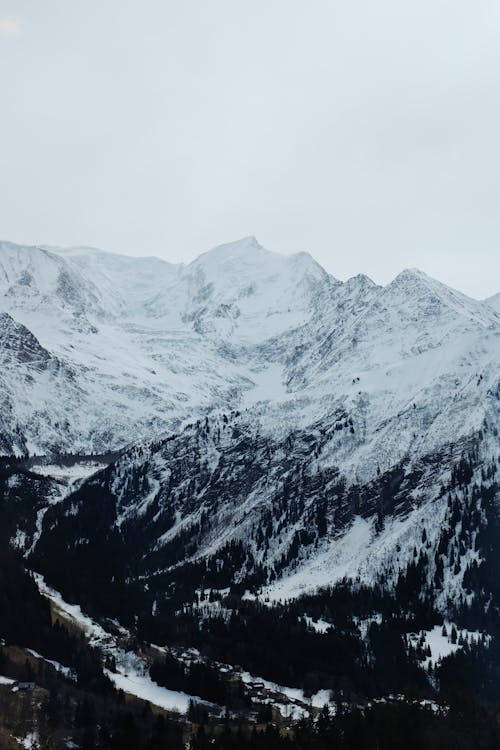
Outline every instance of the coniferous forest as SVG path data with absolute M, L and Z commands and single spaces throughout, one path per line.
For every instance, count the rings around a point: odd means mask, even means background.
M 53 603 L 41 594 L 20 553 L 6 545 L 0 556 L 1 625 L 0 673 L 13 683 L 0 686 L 1 737 L 26 736 L 34 726 L 40 747 L 63 747 L 68 736 L 83 748 L 182 748 L 188 741 L 190 748 L 385 748 L 428 747 L 493 748 L 500 740 L 497 708 L 500 703 L 500 636 L 496 614 L 480 603 L 497 598 L 498 523 L 493 490 L 479 486 L 468 489 L 470 499 L 461 504 L 448 492 L 448 525 L 442 528 L 436 554 L 445 556 L 481 522 L 474 544 L 486 553 L 483 565 L 467 567 L 466 587 L 478 592 L 475 603 L 455 603 L 452 615 L 458 626 L 447 625 L 435 602 L 445 568 L 436 567 L 431 581 L 426 531 L 407 566 L 390 589 L 381 578 L 375 587 L 341 583 L 278 605 L 242 598 L 239 586 L 211 590 L 206 602 L 209 614 L 201 617 L 201 596 L 186 602 L 189 579 L 158 611 L 148 613 L 150 597 L 136 587 L 102 580 L 106 606 L 87 589 L 79 596 L 64 588 L 67 570 L 42 571 L 58 583 L 68 599 L 86 602 L 86 609 L 97 618 L 115 618 L 124 606 L 124 591 L 129 591 L 138 615 L 134 620 L 126 619 L 128 648 L 147 655 L 148 674 L 156 685 L 193 696 L 185 716 L 159 709 L 147 701 L 123 693 L 107 675 L 117 669 L 112 655 L 104 655 L 74 623 L 58 616 Z M 299 688 L 309 710 L 293 717 L 293 710 L 280 712 L 264 683 L 242 681 L 240 669 L 264 681 Z M 427 633 L 435 628 L 461 647 L 435 665 L 424 668 L 431 651 L 424 638 L 409 640 L 408 633 Z M 463 461 L 453 482 L 459 487 L 470 487 L 473 472 Z M 323 690 L 329 705 L 313 707 L 312 696 Z M 155 652 L 149 644 L 169 643 L 169 651 Z M 28 498 L 37 477 L 28 476 Z M 466 636 L 472 631 L 483 633 L 475 641 Z M 4 481 L 8 483 L 13 470 L 4 469 Z M 11 685 L 30 685 L 13 693 Z M 6 517 L 12 510 L 4 495 Z M 328 621 L 326 630 L 314 626 Z M 186 658 L 192 648 L 198 657 Z M 239 665 L 235 670 L 221 665 Z

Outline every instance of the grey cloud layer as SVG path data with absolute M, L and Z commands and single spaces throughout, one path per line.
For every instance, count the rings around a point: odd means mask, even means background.
M 286 251 L 306 249 L 341 279 L 361 271 L 384 283 L 405 266 L 417 266 L 478 298 L 500 288 L 499 145 L 500 6 L 493 2 L 391 0 L 348 2 L 281 0 L 246 2 L 242 0 L 119 2 L 68 3 L 56 0 L 39 3 L 17 0 L 14 15 L 0 14 L 2 20 L 15 19 L 20 33 L 0 33 L 0 74 L 2 78 L 2 117 L 0 127 L 0 224 L 2 237 L 27 243 L 88 244 L 136 254 L 157 254 L 172 260 L 188 260 L 204 248 L 248 234 L 256 234 L 265 246 Z

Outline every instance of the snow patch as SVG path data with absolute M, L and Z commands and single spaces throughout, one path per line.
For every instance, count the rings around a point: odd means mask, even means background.
M 75 622 L 86 635 L 91 646 L 99 650 L 104 657 L 111 656 L 115 661 L 117 671 L 103 670 L 117 688 L 167 710 L 175 710 L 185 714 L 190 700 L 203 703 L 202 699 L 197 696 L 191 696 L 159 686 L 149 676 L 147 663 L 140 656 L 117 645 L 116 638 L 82 611 L 79 605 L 72 605 L 65 601 L 59 592 L 47 585 L 40 574 L 33 573 L 35 580 L 41 593 L 47 598 L 65 615 L 71 620 Z
M 410 633 L 407 637 L 407 646 L 414 649 L 418 648 L 428 652 L 423 666 L 428 670 L 430 666 L 434 666 L 442 661 L 442 660 L 468 645 L 477 645 L 482 642 L 484 637 L 486 647 L 491 642 L 491 636 L 482 633 L 478 631 L 469 631 L 458 627 L 453 623 L 446 621 L 443 626 L 436 625 L 430 630 L 423 630 L 418 633 Z
M 48 663 L 54 667 L 54 669 L 65 676 L 68 679 L 72 680 L 76 680 L 76 676 L 72 669 L 68 667 L 64 666 L 58 662 L 54 660 L 49 659 L 43 656 L 34 650 L 28 648 L 26 651 L 36 658 L 44 661 Z

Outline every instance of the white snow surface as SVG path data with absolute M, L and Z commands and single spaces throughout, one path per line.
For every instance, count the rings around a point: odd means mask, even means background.
M 28 648 L 26 651 L 36 658 L 44 661 L 48 663 L 54 667 L 54 669 L 65 676 L 68 679 L 75 679 L 75 676 L 71 668 L 65 666 L 54 660 L 49 659 L 43 656 L 34 650 Z
M 322 550 L 311 559 L 306 561 L 286 577 L 280 578 L 262 590 L 261 597 L 273 601 L 284 601 L 297 597 L 311 589 L 311 584 L 319 588 L 333 584 L 346 577 L 355 577 L 362 562 L 366 561 L 366 551 L 370 544 L 372 536 L 372 522 L 361 518 L 357 517 L 349 529 L 336 540 L 331 543 L 324 544 Z
M 15 738 L 19 745 L 26 750 L 36 750 L 40 747 L 39 742 L 39 735 L 37 730 L 30 732 L 23 738 Z
M 306 707 L 310 706 L 321 709 L 324 705 L 333 704 L 330 698 L 330 691 L 322 689 L 313 694 L 310 698 L 306 697 L 302 689 L 284 686 L 269 680 L 254 676 L 245 670 L 238 675 L 245 684 L 261 684 L 268 691 L 273 694 L 272 704 L 278 707 L 283 716 L 297 719 L 309 716 L 309 713 Z M 290 703 L 284 701 L 280 702 L 279 697 L 280 695 L 287 699 Z
M 62 465 L 55 463 L 37 463 L 31 467 L 31 471 L 41 475 L 58 479 L 63 481 L 66 485 L 70 486 L 79 481 L 88 478 L 99 471 L 105 468 L 106 464 L 95 461 L 87 461 L 85 462 L 78 462 L 72 465 Z
M 75 622 L 86 635 L 91 646 L 95 647 L 105 656 L 111 656 L 115 659 L 116 671 L 104 670 L 107 675 L 117 688 L 164 709 L 183 713 L 187 711 L 190 700 L 203 702 L 198 696 L 191 696 L 159 686 L 149 677 L 147 663 L 138 655 L 122 648 L 116 643 L 116 638 L 82 611 L 79 605 L 72 605 L 65 601 L 58 591 L 47 585 L 41 575 L 34 573 L 34 577 L 40 591 L 46 598 L 50 599 L 59 611 L 66 617 Z
M 388 517 L 382 531 L 377 533 L 375 529 L 375 518 L 367 519 L 356 517 L 349 528 L 333 540 L 325 540 L 315 555 L 299 564 L 295 570 L 262 589 L 260 599 L 272 601 L 284 601 L 295 598 L 309 591 L 334 584 L 343 579 L 357 580 L 369 584 L 387 565 L 393 567 L 395 572 L 405 567 L 411 559 L 416 539 L 420 539 L 424 525 L 429 535 L 438 534 L 442 515 L 445 511 L 445 506 L 437 507 L 430 503 L 415 509 L 405 517 Z M 399 559 L 395 559 L 394 550 L 399 547 Z
M 316 632 L 322 634 L 326 633 L 332 626 L 332 624 L 322 619 L 315 620 L 312 618 L 306 615 L 304 619 L 309 627 L 313 629 Z
M 336 537 L 322 540 L 312 555 L 300 560 L 289 570 L 268 585 L 261 588 L 257 595 L 263 603 L 283 602 L 334 584 L 344 579 L 371 586 L 383 574 L 388 584 L 395 584 L 400 571 L 405 570 L 414 557 L 415 547 L 419 548 L 424 528 L 430 548 L 435 549 L 448 512 L 447 501 L 440 497 L 440 485 L 447 477 L 447 473 L 434 476 L 423 475 L 420 486 L 408 500 L 414 500 L 406 514 L 386 516 L 382 528 L 377 530 L 375 516 L 365 519 L 357 515 L 349 527 L 339 532 Z M 450 565 L 445 568 L 443 586 L 436 598 L 436 606 L 445 612 L 448 600 L 457 601 L 463 593 L 462 582 L 466 566 L 474 560 L 479 564 L 481 560 L 477 550 L 469 549 L 463 556 L 458 573 Z M 495 438 L 490 456 L 496 458 L 497 443 Z M 475 477 L 479 483 L 481 475 L 479 470 Z M 434 567 L 430 566 L 429 575 L 434 574 Z
M 500 313 L 500 293 L 497 294 L 492 296 L 485 300 L 485 302 L 491 306 L 496 312 Z
M 413 458 L 480 428 L 485 415 L 487 394 L 496 387 L 500 368 L 500 317 L 490 303 L 470 299 L 416 270 L 406 270 L 384 288 L 361 275 L 342 283 L 328 274 L 305 252 L 287 256 L 267 251 L 252 236 L 211 250 L 187 265 L 173 265 L 154 258 L 129 258 L 90 248 L 25 247 L 0 242 L 0 433 L 5 436 L 0 452 L 11 450 L 45 453 L 55 447 L 80 452 L 108 450 L 177 429 L 187 420 L 214 410 L 244 409 L 263 432 L 286 435 L 294 427 L 307 427 L 342 408 L 354 419 L 355 436 L 349 444 L 332 443 L 319 460 L 326 464 L 341 463 L 353 481 L 363 481 L 405 457 Z
M 470 631 L 466 629 L 462 629 L 447 620 L 444 624 L 446 631 L 446 635 L 443 635 L 443 626 L 437 625 L 430 630 L 417 633 L 412 633 L 407 636 L 407 641 L 410 646 L 415 647 L 419 641 L 423 641 L 422 646 L 424 649 L 429 647 L 431 652 L 430 656 L 426 659 L 424 665 L 426 669 L 439 663 L 448 656 L 463 648 L 466 644 L 470 645 L 479 644 L 484 634 L 478 631 Z M 457 638 L 454 644 L 452 641 L 452 629 L 455 628 L 457 633 Z M 484 635 L 486 644 L 488 645 L 492 636 Z
M 26 446 L 31 452 L 43 452 L 60 442 L 82 453 L 96 448 L 122 447 L 133 438 L 150 437 L 173 426 L 195 411 L 238 405 L 246 391 L 255 387 L 253 377 L 266 361 L 255 350 L 264 342 L 304 323 L 316 307 L 318 294 L 327 292 L 338 284 L 305 253 L 286 256 L 264 250 L 253 237 L 207 252 L 188 266 L 174 265 L 152 258 L 129 258 L 87 248 L 62 249 L 19 246 L 0 242 L 0 309 L 8 334 L 4 362 L 5 413 L 10 412 L 23 427 Z
M 199 698 L 193 697 L 179 691 L 169 690 L 156 684 L 148 675 L 140 672 L 134 664 L 136 664 L 136 659 L 131 659 L 131 665 L 125 669 L 122 662 L 116 673 L 105 670 L 106 674 L 113 682 L 118 689 L 149 702 L 166 710 L 179 712 L 185 714 L 188 710 L 190 699 L 199 702 L 204 702 Z

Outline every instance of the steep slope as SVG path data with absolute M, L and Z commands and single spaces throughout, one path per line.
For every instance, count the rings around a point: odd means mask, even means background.
M 425 579 L 433 589 L 433 601 L 446 612 L 466 595 L 464 578 L 472 563 L 483 558 L 476 542 L 481 531 L 482 505 L 496 496 L 495 474 L 500 449 L 497 426 L 500 418 L 500 386 L 485 395 L 482 428 L 465 436 L 457 434 L 437 450 L 407 457 L 384 472 L 377 470 L 372 478 L 354 483 L 344 468 L 343 456 L 363 455 L 363 438 L 358 439 L 356 420 L 346 411 L 327 416 L 303 430 L 292 430 L 284 439 L 266 434 L 252 412 L 224 414 L 187 425 L 180 434 L 125 452 L 113 466 L 83 486 L 63 504 L 49 511 L 34 561 L 64 589 L 78 586 L 79 572 L 87 559 L 85 580 L 100 581 L 106 591 L 111 580 L 133 590 L 147 588 L 147 608 L 155 607 L 175 590 L 183 602 L 191 602 L 205 587 L 248 589 L 270 599 L 284 599 L 341 581 L 345 577 L 372 586 L 383 579 L 390 588 L 414 561 L 425 539 Z M 435 588 L 442 539 L 448 528 L 458 535 L 453 555 L 448 543 L 439 587 Z M 385 433 L 370 436 L 373 452 L 384 449 Z M 64 554 L 67 569 L 59 570 L 58 561 Z M 84 585 L 83 596 L 90 596 Z
M 265 250 L 252 236 L 239 242 L 221 246 L 202 255 L 188 266 L 184 275 L 188 290 L 187 297 L 192 300 L 187 316 L 201 332 L 216 334 L 237 344 L 255 345 L 304 324 L 319 305 L 328 306 L 333 292 L 339 285 L 305 252 L 285 257 Z
M 88 331 L 90 327 L 89 316 L 96 317 L 105 315 L 104 299 L 95 284 L 90 279 L 85 279 L 73 268 L 56 255 L 40 247 L 24 247 L 6 242 L 0 242 L 0 296 L 2 300 L 2 308 L 11 312 L 15 316 L 17 311 L 19 320 L 25 317 L 28 325 L 38 318 L 41 328 L 46 317 L 50 317 L 52 325 L 59 326 L 63 321 L 66 326 L 77 330 Z
M 74 540 L 75 568 L 80 567 L 82 549 L 96 561 L 96 577 L 106 569 L 112 579 L 147 580 L 150 593 L 174 585 L 187 586 L 187 601 L 210 580 L 212 585 L 248 588 L 270 598 L 284 598 L 348 577 L 374 584 L 380 576 L 394 583 L 410 563 L 424 531 L 435 556 L 450 507 L 444 488 L 464 501 L 463 489 L 457 480 L 463 460 L 472 465 L 470 482 L 494 465 L 499 451 L 497 427 L 500 361 L 500 317 L 488 305 L 473 300 L 416 270 L 406 270 L 384 288 L 361 275 L 341 284 L 324 273 L 306 254 L 285 258 L 268 253 L 251 238 L 209 252 L 178 272 L 177 293 L 184 301 L 182 321 L 196 347 L 202 340 L 219 359 L 203 367 L 215 373 L 232 365 L 242 379 L 227 402 L 213 400 L 207 414 L 173 428 L 167 437 L 129 449 L 103 476 L 84 484 L 78 494 L 47 514 L 47 535 L 35 552 L 41 562 L 57 558 L 57 538 L 68 553 L 68 540 Z M 469 539 L 462 549 L 463 565 L 449 577 L 436 599 L 443 607 L 464 595 L 463 577 L 475 554 Z M 156 321 L 170 314 L 155 298 Z M 253 376 L 255 387 L 243 394 L 243 378 Z M 428 566 L 429 580 L 437 574 L 435 558 Z
M 307 321 L 329 297 L 338 284 L 305 254 L 287 257 L 266 251 L 250 238 L 206 253 L 188 266 L 173 266 L 157 259 L 132 259 L 87 249 L 51 250 L 44 248 L 23 248 L 4 242 L 0 249 L 0 307 L 28 329 L 46 351 L 71 373 L 71 380 L 60 377 L 57 398 L 51 401 L 52 385 L 42 388 L 56 411 L 65 411 L 58 435 L 48 434 L 21 414 L 13 414 L 6 433 L 20 429 L 23 443 L 39 453 L 53 448 L 102 451 L 123 446 L 133 437 L 144 438 L 174 427 L 194 412 L 202 414 L 213 408 L 231 408 L 239 404 L 244 393 L 256 387 L 261 393 L 263 360 L 258 347 L 270 337 Z M 5 439 L 9 451 L 18 449 L 17 443 Z M 9 386 L 14 392 L 18 384 L 10 382 Z M 24 395 L 18 390 L 18 403 Z
M 65 405 L 68 399 L 75 404 L 82 402 L 82 394 L 75 382 L 74 372 L 70 367 L 46 350 L 29 330 L 5 313 L 0 313 L 0 447 L 3 454 L 36 452 L 40 445 L 31 441 L 29 436 L 42 434 L 45 450 L 58 445 L 62 429 L 67 431 L 67 441 L 78 447 L 79 439 L 68 419 L 68 413 Z
M 394 575 L 409 562 L 415 539 L 422 533 L 421 508 L 434 517 L 434 544 L 448 505 L 436 501 L 463 456 L 477 449 L 476 465 L 486 467 L 495 459 L 500 362 L 500 317 L 489 305 L 472 300 L 416 270 L 406 270 L 384 288 L 362 275 L 341 284 L 328 275 L 306 254 L 283 256 L 266 251 L 252 237 L 207 252 L 188 266 L 173 266 L 154 259 L 128 259 L 80 248 L 53 251 L 2 246 L 5 287 L 3 305 L 12 307 L 52 344 L 52 351 L 6 313 L 0 343 L 4 366 L 3 445 L 6 452 L 71 446 L 72 450 L 107 449 L 138 441 L 103 478 L 85 484 L 66 521 L 64 505 L 49 512 L 46 523 L 65 529 L 62 540 L 87 539 L 98 561 L 110 538 L 119 567 L 125 558 L 130 575 L 150 577 L 229 553 L 224 585 L 243 581 L 268 585 L 268 596 L 279 596 L 347 575 L 371 580 L 388 565 Z M 75 299 L 61 292 L 61 276 L 82 287 Z M 150 444 L 145 439 L 166 431 L 167 437 Z M 392 558 L 395 543 L 403 550 L 396 564 Z
M 485 300 L 485 302 L 497 312 L 500 313 L 500 293 L 497 294 Z
M 160 645 L 147 649 L 154 673 L 166 682 L 185 679 L 198 662 L 234 677 L 242 664 L 260 700 L 261 678 L 299 690 L 305 711 L 305 694 L 354 703 L 385 695 L 436 697 L 439 683 L 454 685 L 454 670 L 466 667 L 489 699 L 495 693 L 500 659 L 499 511 L 500 316 L 488 302 L 476 302 L 412 268 L 381 288 L 362 274 L 341 284 L 304 253 L 284 257 L 264 249 L 251 237 L 207 252 L 187 266 L 116 256 L 88 248 L 52 249 L 0 245 L 0 326 L 1 448 L 3 452 L 123 450 L 104 457 L 74 456 L 59 461 L 78 464 L 76 473 L 64 474 L 47 459 L 2 460 L 2 532 L 63 595 L 123 634 L 117 619 L 137 651 L 118 665 L 127 679 L 127 664 L 144 662 L 144 641 Z M 448 672 L 441 648 L 457 657 Z M 235 706 L 245 694 L 239 686 Z
M 341 317 L 335 312 L 314 337 L 310 324 L 305 327 L 304 344 L 290 365 L 288 387 L 307 395 L 312 392 L 323 409 L 334 400 L 351 414 L 362 439 L 361 453 L 350 449 L 342 457 L 344 467 L 349 464 L 359 481 L 374 475 L 376 468 L 386 470 L 399 461 L 410 459 L 478 430 L 484 417 L 486 394 L 497 385 L 500 350 L 500 318 L 483 304 L 470 299 L 417 271 L 405 271 L 385 288 L 369 287 L 364 279 L 347 282 L 363 289 L 363 300 L 353 306 Z
M 341 408 L 357 414 L 358 433 L 385 430 L 385 455 L 364 455 L 364 463 L 371 476 L 378 465 L 387 469 L 409 451 L 419 454 L 439 445 L 458 427 L 464 435 L 480 426 L 482 393 L 492 385 L 497 359 L 500 318 L 487 304 L 475 302 L 416 271 L 406 271 L 383 289 L 361 275 L 342 284 L 327 274 L 306 253 L 284 256 L 264 250 L 252 237 L 207 252 L 188 266 L 175 266 L 156 259 L 133 259 L 82 248 L 55 250 L 19 247 L 5 243 L 1 246 L 0 305 L 33 335 L 61 367 L 58 379 L 42 388 L 62 428 L 46 432 L 21 413 L 9 415 L 6 433 L 23 435 L 20 442 L 39 452 L 53 448 L 102 451 L 122 446 L 134 438 L 145 438 L 177 427 L 193 414 L 203 415 L 213 409 L 256 408 L 264 428 L 272 431 L 299 428 Z M 451 429 L 447 419 L 441 425 L 437 404 L 461 398 L 464 409 Z M 24 397 L 10 373 L 6 385 L 21 405 Z M 361 463 L 358 455 L 352 454 L 352 470 Z M 3 440 L 9 449 L 18 449 L 18 443 Z M 482 387 L 474 391 L 474 382 L 480 379 Z

